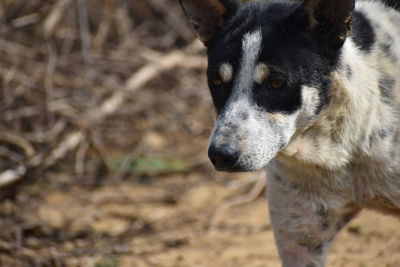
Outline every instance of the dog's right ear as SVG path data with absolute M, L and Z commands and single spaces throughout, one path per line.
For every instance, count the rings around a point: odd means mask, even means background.
M 238 8 L 239 4 L 238 0 L 179 0 L 179 1 L 189 20 L 192 24 L 200 40 L 206 45 L 212 40 L 216 32 L 223 24 L 224 20 L 229 16 L 234 14 Z
M 355 7 L 355 0 L 304 0 L 304 1 L 300 8 L 302 12 L 304 12 L 308 15 L 309 21 L 309 28 L 312 29 L 317 30 L 320 35 L 324 37 L 326 42 L 330 43 L 331 46 L 336 47 L 341 47 L 351 30 L 352 12 Z

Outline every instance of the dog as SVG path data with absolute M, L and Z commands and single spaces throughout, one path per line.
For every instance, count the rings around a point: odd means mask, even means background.
M 264 0 L 241 3 L 235 0 L 178 0 L 197 34 L 207 48 L 208 62 L 207 76 L 211 94 L 218 116 L 210 138 L 208 155 L 216 170 L 230 172 L 247 172 L 267 168 L 267 194 L 272 227 L 283 267 L 312 267 L 323 266 L 331 243 L 340 230 L 365 207 L 400 217 L 400 5 L 397 0 L 388 1 L 320 0 Z

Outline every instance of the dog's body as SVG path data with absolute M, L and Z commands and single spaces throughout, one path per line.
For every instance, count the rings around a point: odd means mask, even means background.
M 354 0 L 307 0 L 303 3 L 283 0 L 253 2 L 240 5 L 234 0 L 179 0 L 202 40 L 208 47 L 209 64 L 208 77 L 212 95 L 218 114 L 218 119 L 210 140 L 209 156 L 217 170 L 230 171 L 253 171 L 268 166 L 268 197 L 272 224 L 281 259 L 284 267 L 300 267 L 323 266 L 328 248 L 336 235 L 362 208 L 370 208 L 400 217 L 400 9 L 396 9 L 397 1 L 357 1 L 354 9 Z

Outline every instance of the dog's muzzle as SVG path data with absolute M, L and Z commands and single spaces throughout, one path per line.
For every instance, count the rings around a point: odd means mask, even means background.
M 217 171 L 224 171 L 231 172 L 236 171 L 237 165 L 239 158 L 239 152 L 234 146 L 227 144 L 225 144 L 217 147 L 214 145 L 210 145 L 208 152 L 208 155 L 214 167 Z

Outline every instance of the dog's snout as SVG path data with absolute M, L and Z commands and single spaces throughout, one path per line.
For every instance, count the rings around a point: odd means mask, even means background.
M 238 160 L 239 156 L 239 152 L 236 148 L 231 145 L 226 144 L 218 147 L 211 145 L 209 148 L 208 154 L 211 161 L 214 166 L 217 170 L 226 171 L 228 171 L 235 166 Z

